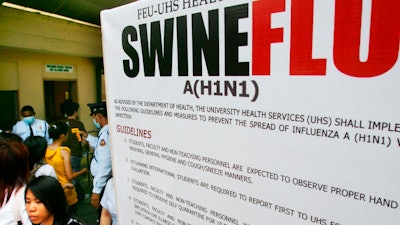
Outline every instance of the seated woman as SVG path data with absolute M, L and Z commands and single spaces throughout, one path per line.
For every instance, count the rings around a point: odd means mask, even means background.
M 83 223 L 69 215 L 68 211 L 67 202 L 64 192 L 62 187 L 56 178 L 49 176 L 39 176 L 28 183 L 25 193 L 25 207 L 30 219 L 33 224 L 50 225 L 83 225 Z

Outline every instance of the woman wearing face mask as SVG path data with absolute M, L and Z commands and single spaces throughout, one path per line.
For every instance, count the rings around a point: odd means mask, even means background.
M 29 183 L 26 188 L 25 195 L 25 207 L 30 219 L 33 224 L 48 225 L 82 225 L 82 222 L 73 217 L 68 213 L 67 206 L 67 201 L 65 197 L 63 189 L 60 185 L 58 181 L 54 177 L 46 176 L 41 176 L 36 178 Z
M 59 182 L 63 186 L 71 182 L 71 180 L 76 178 L 79 176 L 88 172 L 87 168 L 84 168 L 77 172 L 73 172 L 71 162 L 71 151 L 69 148 L 62 145 L 65 140 L 67 140 L 68 126 L 64 122 L 58 121 L 50 126 L 49 131 L 49 136 L 53 139 L 53 143 L 48 146 L 45 155 L 45 161 L 54 168 Z M 74 187 L 70 188 L 64 188 L 64 190 L 70 210 L 74 213 L 76 212 L 77 202 L 78 202 L 77 193 Z
M 30 136 L 41 136 L 45 138 L 48 144 L 49 143 L 51 142 L 48 131 L 49 126 L 47 122 L 43 120 L 35 118 L 35 112 L 32 106 L 28 105 L 26 105 L 22 107 L 21 112 L 22 120 L 17 122 L 13 127 L 12 132 L 13 133 L 18 135 L 25 141 L 26 138 Z

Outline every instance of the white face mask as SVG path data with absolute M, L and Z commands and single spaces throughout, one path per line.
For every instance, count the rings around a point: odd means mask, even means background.
M 101 127 L 99 123 L 95 121 L 97 120 L 94 118 L 93 117 L 93 122 L 95 127 L 98 129 L 102 128 Z

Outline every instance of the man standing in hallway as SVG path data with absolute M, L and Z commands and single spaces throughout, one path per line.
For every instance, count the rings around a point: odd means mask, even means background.
M 111 155 L 109 141 L 109 129 L 108 124 L 106 104 L 105 102 L 98 103 L 88 104 L 91 110 L 91 114 L 95 127 L 100 130 L 97 138 L 84 132 L 83 133 L 83 138 L 87 140 L 91 146 L 95 149 L 94 153 L 93 158 L 90 165 L 90 170 L 93 177 L 93 186 L 91 198 L 91 205 L 95 208 L 101 210 L 100 202 L 102 194 L 106 185 L 107 181 L 111 178 L 112 174 Z
M 21 112 L 22 120 L 19 121 L 13 126 L 12 133 L 19 135 L 23 140 L 24 142 L 27 137 L 32 136 L 41 136 L 45 138 L 48 144 L 50 144 L 51 140 L 49 139 L 48 128 L 49 126 L 47 122 L 43 120 L 35 118 L 35 112 L 32 106 L 28 105 L 26 105 L 22 107 Z
M 82 122 L 78 120 L 78 114 L 79 104 L 69 99 L 65 101 L 60 105 L 61 112 L 65 115 L 66 119 L 65 122 L 68 126 L 68 131 L 67 140 L 62 144 L 71 149 L 71 163 L 73 172 L 77 172 L 81 170 L 81 164 L 83 147 L 83 143 L 80 135 L 80 131 L 86 132 L 85 126 Z M 83 201 L 85 197 L 85 194 L 78 177 L 71 182 L 74 184 L 78 197 L 79 202 Z

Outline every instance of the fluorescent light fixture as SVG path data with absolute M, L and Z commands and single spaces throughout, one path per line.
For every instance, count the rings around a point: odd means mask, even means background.
M 50 13 L 43 11 L 27 7 L 22 6 L 7 2 L 3 2 L 2 5 L 3 6 L 12 8 L 29 12 L 34 13 L 38 13 L 42 15 L 60 19 L 72 22 L 81 24 L 98 28 L 101 28 L 98 25 L 82 21 L 59 15 L 52 13 Z

